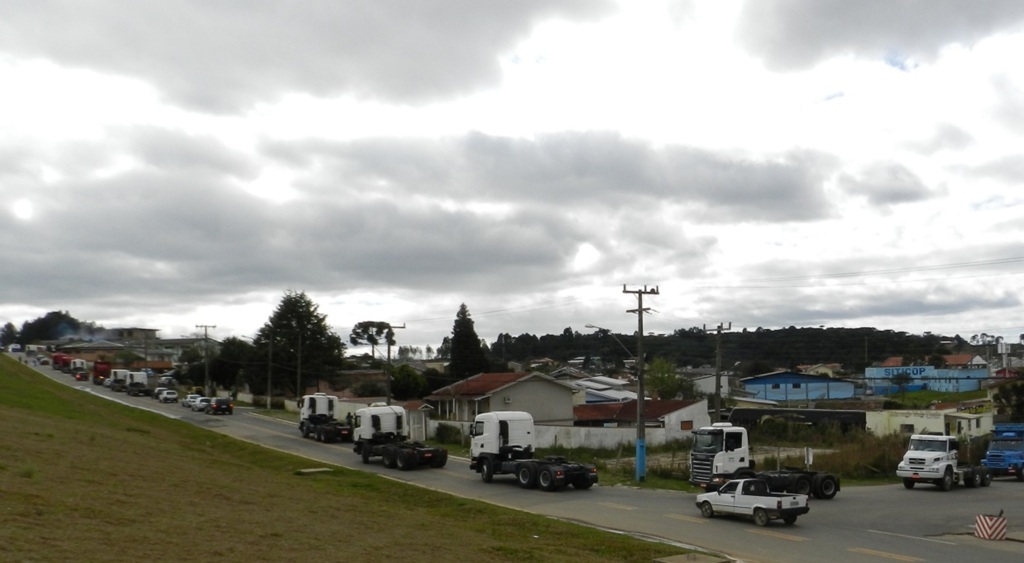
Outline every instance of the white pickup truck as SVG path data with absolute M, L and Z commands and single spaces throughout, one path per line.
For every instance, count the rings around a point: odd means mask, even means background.
M 764 527 L 771 519 L 780 519 L 787 524 L 795 523 L 798 516 L 809 512 L 808 496 L 800 494 L 772 493 L 765 481 L 758 479 L 739 479 L 728 481 L 716 491 L 698 495 L 695 502 L 703 517 L 710 518 L 718 514 L 731 514 L 752 517 L 755 524 Z

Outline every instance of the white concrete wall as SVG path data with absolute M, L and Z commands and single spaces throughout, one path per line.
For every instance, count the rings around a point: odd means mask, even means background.
M 620 446 L 634 447 L 637 433 L 635 427 L 621 427 L 613 428 L 536 425 L 536 447 L 548 448 L 558 445 L 570 448 L 590 447 L 595 448 L 616 448 Z M 673 440 L 691 437 L 690 433 L 686 433 L 673 429 L 648 427 L 645 431 L 646 446 L 663 445 Z M 436 420 L 430 419 L 428 423 L 428 437 L 433 439 L 438 423 L 453 425 L 461 428 L 464 436 L 468 436 L 470 422 L 464 422 Z

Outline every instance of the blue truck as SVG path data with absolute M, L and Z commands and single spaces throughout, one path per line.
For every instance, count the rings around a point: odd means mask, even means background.
M 995 423 L 993 432 L 993 436 L 985 456 L 981 463 L 989 468 L 992 474 L 996 476 L 1003 476 L 1014 475 L 1018 481 L 1024 481 L 1024 423 Z

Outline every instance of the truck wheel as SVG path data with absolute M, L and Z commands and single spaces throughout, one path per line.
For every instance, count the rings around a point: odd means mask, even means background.
M 815 492 L 815 497 L 820 499 L 829 500 L 835 497 L 838 491 L 838 484 L 834 476 L 825 474 L 814 477 L 817 481 L 816 486 L 814 486 Z
M 903 484 L 906 489 L 913 489 L 916 483 L 913 479 L 908 478 L 904 478 L 903 480 Z
M 384 466 L 388 468 L 395 468 L 398 464 L 398 459 L 399 453 L 395 447 L 391 446 L 383 447 L 382 458 Z
M 365 444 L 361 449 L 362 462 L 365 464 L 368 464 L 370 460 L 370 449 Z
M 593 484 L 589 479 L 587 475 L 580 475 L 575 478 L 572 483 L 573 487 L 577 489 L 584 490 L 591 488 Z
M 976 488 L 980 486 L 982 481 L 982 477 L 980 472 L 976 470 L 972 470 L 969 475 L 965 476 L 965 486 L 969 488 Z
M 447 462 L 448 458 L 448 453 L 446 449 L 442 449 L 434 453 L 436 454 L 432 459 L 431 463 L 431 467 L 436 468 L 441 468 L 445 466 Z
M 766 526 L 769 520 L 767 512 L 762 508 L 755 508 L 753 515 L 753 520 L 756 525 L 762 527 Z
M 493 465 L 491 459 L 487 458 L 483 458 L 480 462 L 480 472 L 483 482 L 488 483 L 492 482 L 493 478 L 494 470 Z
M 414 450 L 408 449 L 397 449 L 396 458 L 397 467 L 399 470 L 406 471 L 413 469 L 416 465 L 416 454 Z
M 793 489 L 796 494 L 807 495 L 811 494 L 812 486 L 811 480 L 805 476 L 801 476 L 796 478 Z
M 548 467 L 544 467 L 539 470 L 537 478 L 540 488 L 545 491 L 555 491 L 559 488 L 555 484 L 551 469 Z
M 782 518 L 782 519 L 785 524 L 790 525 L 794 524 L 797 520 L 797 515 L 787 515 Z
M 1016 467 L 1018 468 L 1015 468 L 1015 476 L 1018 481 L 1024 481 L 1024 468 L 1020 467 Z
M 990 486 L 993 478 L 991 471 L 986 470 L 982 476 L 981 481 L 981 486 L 986 487 Z
M 700 506 L 701 516 L 705 518 L 712 518 L 714 515 L 714 510 L 712 506 L 709 501 L 704 501 Z
M 952 488 L 953 482 L 953 472 L 951 468 L 947 467 L 943 477 L 938 484 L 940 489 L 944 491 L 948 491 Z
M 526 489 L 535 488 L 537 483 L 537 475 L 536 466 L 532 463 L 522 463 L 517 472 L 517 479 L 521 487 Z

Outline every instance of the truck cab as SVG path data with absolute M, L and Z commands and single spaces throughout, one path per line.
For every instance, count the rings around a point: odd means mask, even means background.
M 405 431 L 405 409 L 397 406 L 377 406 L 363 408 L 356 411 L 355 419 L 354 440 L 359 441 L 369 441 L 380 438 L 379 434 L 399 439 L 404 439 Z
M 947 491 L 957 484 L 969 487 L 988 486 L 991 481 L 991 473 L 986 466 L 978 466 L 960 465 L 958 455 L 960 447 L 959 441 L 955 436 L 924 434 L 911 436 L 908 448 L 897 468 L 897 476 L 901 478 L 905 487 L 911 490 L 917 482 L 927 482 L 936 484 L 940 489 Z
M 532 416 L 527 412 L 502 411 L 485 413 L 477 415 L 473 425 L 470 429 L 471 443 L 471 458 L 475 460 L 483 454 L 490 454 L 509 453 L 515 451 L 532 452 L 535 444 L 534 423 Z
M 727 422 L 718 422 L 709 427 L 703 427 L 693 431 L 693 444 L 691 452 L 691 483 L 707 490 L 713 490 L 731 479 L 746 475 L 753 476 L 754 464 L 750 454 L 750 446 L 746 429 Z
M 992 437 L 985 457 L 981 462 L 996 476 L 1004 476 L 1013 475 L 1019 481 L 1024 481 L 1024 424 L 1018 423 L 997 423 L 994 428 Z

